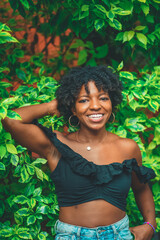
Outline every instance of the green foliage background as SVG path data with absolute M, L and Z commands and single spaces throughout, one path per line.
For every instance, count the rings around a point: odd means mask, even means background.
M 88 65 L 107 64 L 118 72 L 123 83 L 123 101 L 117 110 L 115 123 L 111 123 L 105 127 L 109 130 L 123 137 L 132 138 L 138 143 L 143 155 L 143 165 L 153 168 L 156 173 L 156 178 L 150 182 L 154 196 L 156 211 L 157 231 L 160 230 L 160 142 L 160 117 L 159 113 L 160 99 L 160 66 L 159 62 L 160 48 L 160 0 L 135 0 L 129 1 L 109 0 L 93 0 L 89 1 L 81 0 L 49 1 L 14 0 L 0 2 L 0 31 L 0 119 L 7 117 L 20 119 L 19 115 L 12 111 L 12 108 L 50 101 L 55 98 L 55 91 L 59 84 L 54 78 L 59 79 L 61 75 L 74 65 Z M 36 239 L 49 240 L 54 238 L 54 224 L 58 216 L 58 205 L 54 190 L 54 186 L 49 177 L 50 173 L 45 159 L 39 158 L 35 159 L 25 148 L 17 144 L 3 128 L 0 122 L 0 229 L 0 238 L 16 240 L 23 239 Z M 143 220 L 136 206 L 132 191 L 130 191 L 128 198 L 127 212 L 129 215 L 131 226 L 142 224 Z M 63 131 L 64 119 L 55 117 L 47 116 L 40 121 L 45 125 Z M 39 32 L 44 38 L 47 43 L 41 53 L 35 53 L 35 45 L 38 40 Z M 33 40 L 30 44 L 26 26 L 37 29 Z M 49 43 L 57 48 L 57 56 L 50 56 L 48 50 Z M 14 38 L 16 32 L 24 32 L 22 40 Z M 55 40 L 58 36 L 60 43 L 59 47 L 55 46 Z M 20 86 L 15 90 L 15 82 Z

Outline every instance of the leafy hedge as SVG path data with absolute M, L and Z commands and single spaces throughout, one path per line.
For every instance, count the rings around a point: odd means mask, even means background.
M 87 65 L 108 64 L 118 72 L 123 83 L 123 103 L 117 108 L 116 121 L 106 126 L 108 130 L 114 132 L 120 136 L 134 139 L 139 145 L 142 152 L 144 165 L 153 168 L 157 176 L 151 183 L 155 201 L 158 230 L 160 230 L 160 220 L 159 216 L 160 210 L 160 155 L 160 117 L 159 113 L 160 97 L 160 68 L 158 64 L 160 27 L 159 20 L 159 0 L 111 1 L 100 1 L 92 0 L 87 5 L 85 0 L 71 1 L 41 1 L 35 2 L 31 0 L 10 0 L 5 2 L 0 11 L 2 16 L 0 27 L 0 42 L 1 46 L 0 53 L 0 97 L 0 119 L 6 116 L 17 119 L 21 117 L 11 109 L 17 107 L 49 101 L 55 98 L 55 91 L 59 85 L 57 80 L 66 70 L 75 65 Z M 17 144 L 3 128 L 0 122 L 0 200 L 0 238 L 16 240 L 21 239 L 53 239 L 54 231 L 54 224 L 58 216 L 58 206 L 56 197 L 54 193 L 54 186 L 49 177 L 49 171 L 45 159 L 37 158 L 23 147 Z M 142 218 L 136 206 L 132 191 L 129 192 L 127 210 L 132 225 L 142 224 Z M 47 116 L 40 121 L 47 126 L 63 131 L 64 119 L 55 117 Z M 46 43 L 45 47 L 41 53 L 35 51 L 39 36 L 44 36 Z M 36 29 L 33 41 L 29 43 L 27 26 Z M 48 47 L 51 43 L 57 53 L 54 57 L 49 54 Z M 13 36 L 24 31 L 23 38 L 18 40 Z M 55 47 L 55 40 L 58 36 L 60 44 Z M 69 131 L 75 130 L 69 127 Z

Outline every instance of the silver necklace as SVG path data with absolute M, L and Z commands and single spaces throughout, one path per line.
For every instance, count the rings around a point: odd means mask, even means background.
M 94 147 L 91 147 L 89 144 L 86 148 L 86 150 L 89 151 L 93 150 L 95 147 L 101 143 L 102 143 L 102 142 L 106 136 L 107 135 L 107 131 L 105 135 L 98 144 Z M 80 141 L 79 140 L 79 136 L 78 138 L 79 132 L 80 131 L 77 131 L 76 138 L 79 143 L 83 143 Z

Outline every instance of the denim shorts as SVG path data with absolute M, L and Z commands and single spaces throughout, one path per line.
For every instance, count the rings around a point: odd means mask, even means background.
M 129 229 L 129 220 L 127 215 L 119 221 L 107 226 L 101 226 L 93 228 L 82 227 L 80 226 L 72 225 L 65 223 L 62 222 L 58 220 L 55 225 L 55 229 L 56 235 L 55 240 L 92 240 L 90 239 L 97 240 L 97 239 L 104 240 L 132 240 L 133 238 Z

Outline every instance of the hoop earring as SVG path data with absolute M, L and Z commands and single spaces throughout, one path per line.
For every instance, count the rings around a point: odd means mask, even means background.
M 111 123 L 114 123 L 115 121 L 115 115 L 112 111 L 111 115 L 113 116 L 113 119 Z
M 70 125 L 70 126 L 74 127 L 78 127 L 79 123 L 80 124 L 79 120 L 77 121 L 79 122 L 75 125 L 72 124 L 71 121 L 72 118 L 75 117 L 78 119 L 78 118 L 74 115 L 71 115 L 68 120 Z

